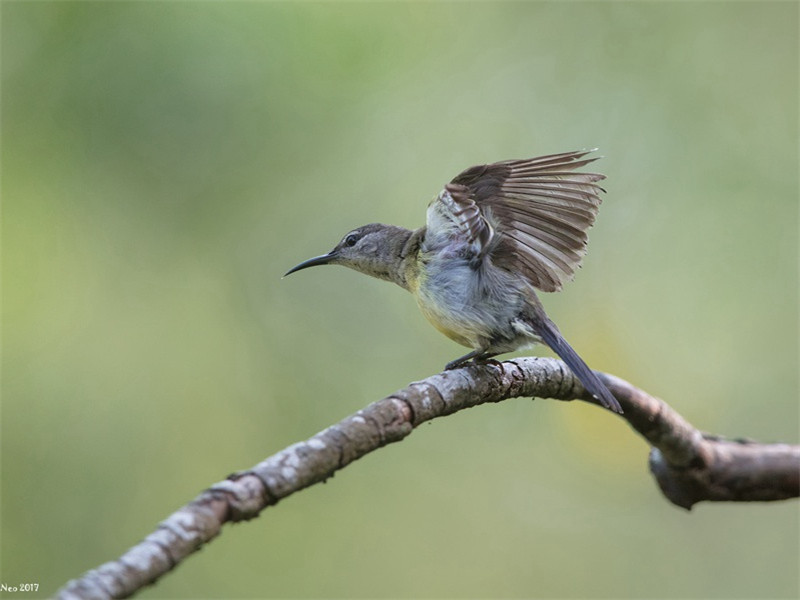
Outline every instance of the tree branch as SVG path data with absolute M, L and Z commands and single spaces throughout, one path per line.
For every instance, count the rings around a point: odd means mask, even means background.
M 265 508 L 302 489 L 331 477 L 336 471 L 384 445 L 404 439 L 421 423 L 473 406 L 523 396 L 595 402 L 562 362 L 547 358 L 522 358 L 501 363 L 474 365 L 429 377 L 370 405 L 303 442 L 296 443 L 249 469 L 232 475 L 208 489 L 160 523 L 156 530 L 115 561 L 109 562 L 66 584 L 58 593 L 57 598 L 125 598 L 158 579 L 220 533 L 223 523 L 252 519 Z M 649 465 L 664 495 L 677 506 L 689 509 L 698 501 L 767 501 L 800 496 L 800 447 L 783 444 L 762 444 L 741 440 L 728 440 L 700 433 L 664 402 L 614 376 L 599 374 L 623 407 L 623 418 L 652 446 Z

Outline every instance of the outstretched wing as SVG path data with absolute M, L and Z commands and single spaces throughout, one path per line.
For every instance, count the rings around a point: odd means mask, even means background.
M 521 274 L 540 290 L 548 292 L 560 290 L 563 283 L 572 278 L 585 253 L 588 229 L 593 225 L 601 200 L 599 194 L 604 190 L 596 183 L 606 178 L 600 174 L 575 171 L 597 158 L 584 158 L 590 150 L 550 155 L 531 159 L 513 160 L 468 168 L 451 181 L 438 196 L 438 213 L 454 223 L 462 235 L 466 235 L 480 257 L 489 257 L 496 266 Z

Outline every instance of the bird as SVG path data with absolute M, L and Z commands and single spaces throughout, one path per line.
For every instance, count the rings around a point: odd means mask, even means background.
M 622 414 L 619 402 L 570 345 L 546 313 L 535 291 L 555 292 L 572 279 L 586 252 L 588 229 L 594 224 L 604 190 L 598 183 L 606 176 L 580 169 L 598 159 L 590 149 L 470 166 L 445 185 L 427 206 L 426 225 L 416 230 L 374 222 L 349 231 L 329 253 L 306 260 L 289 270 L 284 276 L 317 265 L 340 265 L 398 285 L 413 294 L 422 313 L 439 332 L 472 351 L 446 364 L 446 370 L 489 361 L 495 356 L 544 343 L 560 357 L 587 390 L 604 408 Z

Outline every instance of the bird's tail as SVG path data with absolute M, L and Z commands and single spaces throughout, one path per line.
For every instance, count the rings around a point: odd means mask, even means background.
M 537 319 L 535 328 L 536 332 L 549 347 L 565 362 L 587 390 L 606 408 L 622 415 L 622 409 L 617 400 L 595 374 L 586 364 L 564 338 L 554 323 L 548 318 Z

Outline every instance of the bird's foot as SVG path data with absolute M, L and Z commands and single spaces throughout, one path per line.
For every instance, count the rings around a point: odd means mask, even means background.
M 490 365 L 502 368 L 502 362 L 493 358 L 485 358 L 487 359 L 483 359 L 479 360 L 477 358 L 474 362 L 477 364 L 481 364 Z
M 475 357 L 462 357 L 450 362 L 445 365 L 445 370 L 451 370 L 471 365 L 490 365 L 497 366 L 502 368 L 502 363 L 488 356 L 484 357 L 479 355 Z

